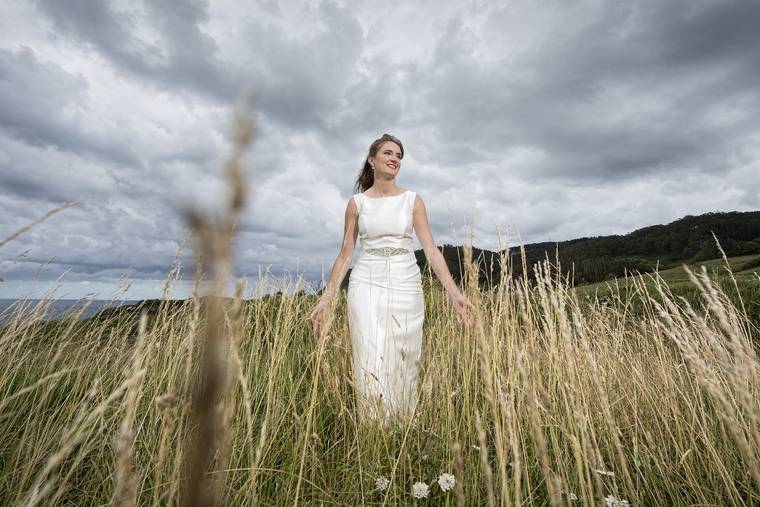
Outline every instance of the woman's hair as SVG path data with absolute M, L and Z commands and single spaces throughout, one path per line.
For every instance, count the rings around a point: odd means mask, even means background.
M 355 188 L 356 192 L 363 192 L 372 186 L 374 182 L 374 173 L 367 159 L 371 156 L 376 156 L 378 150 L 385 142 L 390 141 L 395 143 L 399 146 L 401 153 L 401 159 L 404 155 L 404 147 L 400 140 L 390 134 L 384 133 L 381 137 L 373 141 L 369 148 L 368 153 L 365 157 L 363 165 L 359 175 L 356 181 Z

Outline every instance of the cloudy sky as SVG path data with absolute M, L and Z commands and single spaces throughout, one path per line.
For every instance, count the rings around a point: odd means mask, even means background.
M 341 243 L 344 210 L 370 142 L 386 131 L 402 139 L 406 152 L 397 183 L 424 198 L 436 243 L 460 244 L 473 236 L 474 246 L 496 250 L 501 245 L 621 233 L 707 211 L 760 210 L 760 2 L 711 0 L 559 1 L 494 0 L 389 2 L 348 1 L 134 0 L 4 0 L 0 31 L 0 241 L 65 201 L 80 201 L 0 248 L 0 298 L 38 297 L 53 286 L 59 298 L 158 297 L 187 227 L 178 209 L 187 201 L 214 212 L 226 197 L 222 166 L 229 149 L 232 109 L 241 90 L 252 88 L 256 134 L 245 163 L 250 196 L 236 241 L 236 274 L 255 286 L 261 273 L 284 279 L 301 276 L 315 284 L 328 274 Z M 193 275 L 190 246 L 180 254 L 184 273 L 172 297 L 185 297 Z

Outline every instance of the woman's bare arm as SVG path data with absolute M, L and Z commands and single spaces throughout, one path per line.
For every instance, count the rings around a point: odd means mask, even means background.
M 475 325 L 474 307 L 463 295 L 452 278 L 442 253 L 437 249 L 428 223 L 426 209 L 423 201 L 420 196 L 416 194 L 413 212 L 413 225 L 424 251 L 427 260 L 449 296 L 458 321 L 467 323 L 471 326 Z
M 330 276 L 322 296 L 331 299 L 336 295 L 340 285 L 350 267 L 353 256 L 358 235 L 358 211 L 354 199 L 350 198 L 345 210 L 344 223 L 344 234 L 340 250 L 333 264 Z
M 432 236 L 428 221 L 426 209 L 424 202 L 420 196 L 416 194 L 413 210 L 413 226 L 425 254 L 427 261 L 447 292 L 450 294 L 461 294 L 457 286 L 450 273 L 442 253 L 438 249 Z

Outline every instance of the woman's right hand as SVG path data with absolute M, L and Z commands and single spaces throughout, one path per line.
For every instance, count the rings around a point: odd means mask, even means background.
M 331 300 L 328 298 L 322 297 L 305 320 L 311 320 L 315 334 L 319 335 L 323 327 L 327 322 L 331 308 Z

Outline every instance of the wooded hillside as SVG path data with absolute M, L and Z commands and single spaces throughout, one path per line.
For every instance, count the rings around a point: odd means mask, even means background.
M 683 263 L 691 263 L 720 257 L 720 253 L 713 237 L 714 233 L 728 257 L 753 254 L 760 254 L 760 211 L 752 212 L 732 212 L 708 213 L 697 216 L 689 215 L 665 225 L 653 225 L 622 235 L 588 237 L 559 242 L 544 242 L 525 245 L 529 279 L 533 277 L 533 264 L 547 257 L 554 263 L 557 250 L 563 273 L 569 273 L 576 285 L 596 282 L 624 275 L 626 270 L 643 272 L 674 267 Z M 500 278 L 500 253 L 473 247 L 473 259 L 478 261 L 480 282 L 486 286 Z M 463 253 L 462 247 L 445 244 L 441 248 L 453 277 L 458 283 L 461 279 Z M 509 248 L 513 276 L 523 276 L 519 245 Z M 416 250 L 415 254 L 419 265 L 424 268 L 426 261 L 423 250 Z M 344 281 L 344 287 L 348 282 L 349 271 Z

